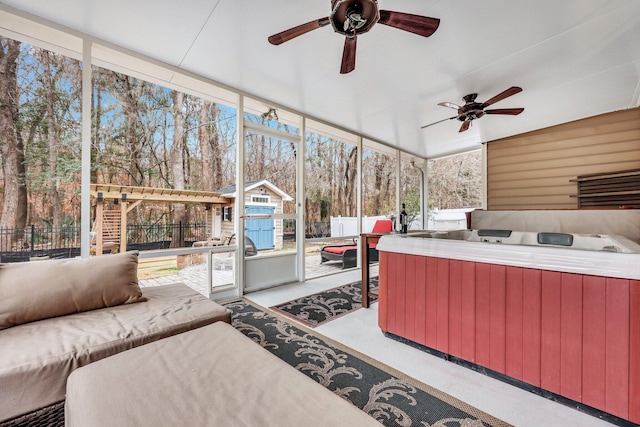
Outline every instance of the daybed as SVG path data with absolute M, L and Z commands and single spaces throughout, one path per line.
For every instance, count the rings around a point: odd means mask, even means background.
M 73 372 L 68 381 L 65 416 L 68 427 L 94 427 L 197 426 L 307 426 L 322 427 L 345 426 L 381 426 L 375 419 L 269 352 L 229 325 L 219 322 L 130 350 L 88 365 Z
M 356 267 L 357 263 L 357 244 L 352 245 L 328 246 L 323 247 L 321 251 L 321 263 L 329 261 L 341 261 L 343 269 Z M 393 228 L 393 221 L 384 219 L 386 220 L 377 220 L 371 232 L 374 233 L 382 233 L 391 232 Z M 372 262 L 378 262 L 378 252 L 376 248 L 376 244 L 369 244 L 369 260 Z
M 43 261 L 15 264 L 0 264 L 0 426 L 33 425 L 61 425 L 67 377 L 77 368 L 129 349 L 219 321 L 230 322 L 230 311 L 181 284 L 140 289 L 137 280 L 138 252 L 129 252 L 86 259 Z M 41 424 L 36 420 L 39 416 L 48 419 Z

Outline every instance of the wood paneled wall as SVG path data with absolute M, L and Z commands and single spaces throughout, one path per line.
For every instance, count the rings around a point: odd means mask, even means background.
M 577 199 L 569 196 L 577 193 L 576 183 L 570 181 L 580 175 L 634 169 L 640 165 L 640 107 L 601 115 L 487 143 L 487 210 L 547 209 L 577 209 Z
M 640 325 L 637 321 L 640 310 L 640 280 L 620 279 L 414 255 L 380 251 L 380 257 L 378 321 L 382 330 L 505 375 L 633 422 L 640 424 Z

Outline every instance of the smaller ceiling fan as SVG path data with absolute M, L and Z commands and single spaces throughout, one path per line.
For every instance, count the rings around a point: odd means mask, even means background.
M 377 23 L 396 28 L 426 37 L 432 35 L 439 26 L 440 20 L 423 16 L 385 10 L 379 10 L 377 0 L 331 0 L 331 12 L 329 16 L 312 21 L 281 32 L 268 37 L 268 41 L 274 45 L 278 45 L 311 31 L 331 24 L 335 32 L 345 36 L 345 41 L 340 73 L 345 74 L 355 70 L 356 46 L 357 36 L 366 33 Z
M 455 109 L 459 113 L 455 116 L 420 127 L 425 128 L 448 120 L 457 119 L 463 122 L 458 132 L 463 132 L 469 129 L 472 121 L 484 116 L 486 114 L 517 115 L 523 112 L 525 108 L 517 108 L 495 109 L 485 110 L 485 108 L 493 104 L 522 91 L 522 88 L 513 86 L 483 103 L 476 102 L 477 93 L 468 94 L 462 98 L 466 103 L 462 106 L 447 102 L 442 102 L 437 105 Z

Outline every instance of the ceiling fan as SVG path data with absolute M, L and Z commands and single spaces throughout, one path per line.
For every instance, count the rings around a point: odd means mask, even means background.
M 439 26 L 440 20 L 438 19 L 405 13 L 378 9 L 377 0 L 331 0 L 331 14 L 327 17 L 315 20 L 289 29 L 271 36 L 267 39 L 271 44 L 278 45 L 318 28 L 331 24 L 336 32 L 345 35 L 345 41 L 340 72 L 342 75 L 355 70 L 356 43 L 358 35 L 368 32 L 377 23 L 383 24 L 426 37 L 432 35 Z
M 458 132 L 463 132 L 469 129 L 472 121 L 484 116 L 486 114 L 517 115 L 523 112 L 525 108 L 490 109 L 485 111 L 485 108 L 493 104 L 522 91 L 522 88 L 514 86 L 500 93 L 487 101 L 483 103 L 476 102 L 477 93 L 468 94 L 462 98 L 466 103 L 462 106 L 447 102 L 442 102 L 437 105 L 456 109 L 458 115 L 429 124 L 421 127 L 424 128 L 449 120 L 456 119 L 463 122 Z

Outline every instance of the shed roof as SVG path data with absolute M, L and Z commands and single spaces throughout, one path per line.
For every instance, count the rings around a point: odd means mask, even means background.
M 265 179 L 261 180 L 255 181 L 245 182 L 245 191 L 251 190 L 261 186 L 265 186 L 267 187 L 280 196 L 281 196 L 284 201 L 289 201 L 293 200 L 293 198 L 269 181 Z M 224 187 L 218 190 L 221 193 L 222 197 L 232 198 L 236 198 L 236 185 L 232 184 Z

